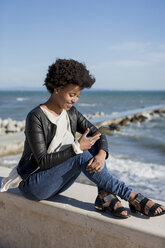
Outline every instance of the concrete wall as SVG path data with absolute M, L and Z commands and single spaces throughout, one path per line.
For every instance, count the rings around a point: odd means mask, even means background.
M 123 220 L 117 219 L 104 213 L 96 212 L 94 209 L 93 205 L 97 192 L 96 187 L 76 183 L 61 195 L 54 198 L 48 201 L 34 202 L 26 199 L 16 190 L 9 193 L 0 193 L 0 248 L 45 248 L 64 247 L 72 248 L 77 247 L 90 248 L 110 248 L 108 247 L 119 248 L 123 247 L 132 248 L 142 248 L 146 247 L 153 248 L 165 248 L 165 215 L 148 219 L 148 217 L 139 214 L 133 215 L 128 219 Z M 129 206 L 124 202 L 123 202 L 126 207 Z

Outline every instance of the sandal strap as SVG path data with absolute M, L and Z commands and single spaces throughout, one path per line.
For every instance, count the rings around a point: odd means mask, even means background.
M 105 202 L 110 201 L 110 204 L 108 208 L 112 210 L 114 210 L 114 207 L 117 202 L 120 201 L 115 195 L 111 194 L 108 195 L 103 198 Z
M 157 208 L 161 206 L 160 204 L 156 203 L 149 209 L 148 215 L 151 216 L 155 216 L 155 212 L 157 209 Z
M 104 196 L 104 201 L 106 202 L 110 200 L 110 204 L 107 209 L 114 214 L 114 215 L 119 217 L 120 216 L 122 212 L 126 210 L 123 206 L 121 207 L 119 207 L 115 209 L 114 208 L 117 202 L 122 202 L 115 196 L 117 195 L 110 194 L 108 195 L 105 197 Z
M 117 199 L 115 198 L 119 199 L 116 197 L 117 196 L 113 194 L 109 194 L 103 198 L 105 202 L 110 201 L 113 199 Z
M 121 202 L 117 197 L 117 196 L 113 194 L 110 194 L 106 196 L 103 199 L 104 202 L 110 201 L 110 203 L 108 207 L 105 207 L 106 211 L 107 210 L 115 216 L 120 218 L 125 219 L 129 217 L 128 213 L 127 215 L 122 214 L 123 211 L 126 211 L 126 209 L 122 206 L 115 209 L 114 210 L 115 205 L 117 202 Z
M 143 194 L 138 193 L 135 197 L 135 198 L 131 204 L 135 207 L 136 210 L 141 210 L 139 211 L 144 212 L 145 207 L 147 203 L 147 202 L 150 200 L 142 195 Z
M 161 206 L 160 204 L 156 203 L 151 207 L 150 207 L 147 215 L 145 212 L 145 207 L 148 201 L 149 201 L 151 200 L 145 197 L 139 193 L 140 194 L 137 194 L 135 198 L 131 204 L 135 209 L 136 210 L 139 212 L 140 212 L 150 217 L 152 217 L 158 215 L 163 214 L 163 212 L 158 214 L 155 214 L 155 212 L 157 209 L 158 208 Z
M 96 208 L 102 211 L 104 210 L 103 204 L 105 203 L 104 199 L 102 199 L 98 196 L 100 195 L 98 195 L 95 201 L 95 208 Z
M 120 215 L 123 211 L 127 210 L 123 207 L 120 207 L 114 210 L 113 208 L 113 213 L 117 215 Z
M 141 210 L 144 214 L 145 212 L 145 207 L 147 203 L 149 200 L 149 199 L 145 197 L 140 203 Z

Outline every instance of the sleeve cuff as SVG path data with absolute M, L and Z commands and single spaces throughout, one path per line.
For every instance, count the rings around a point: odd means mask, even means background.
M 78 141 L 76 141 L 72 143 L 72 145 L 73 149 L 76 154 L 80 154 L 84 152 L 80 149 L 80 145 Z

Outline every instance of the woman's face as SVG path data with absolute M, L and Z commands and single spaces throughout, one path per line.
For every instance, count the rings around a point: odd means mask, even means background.
M 81 90 L 79 86 L 73 84 L 69 84 L 64 88 L 55 88 L 54 91 L 53 95 L 54 99 L 54 103 L 56 104 L 56 108 L 57 106 L 61 111 L 62 109 L 69 110 L 72 106 L 72 105 L 78 101 L 79 96 L 81 92 Z

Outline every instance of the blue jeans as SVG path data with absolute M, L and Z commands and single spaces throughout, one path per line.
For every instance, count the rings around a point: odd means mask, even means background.
M 103 189 L 110 193 L 116 194 L 122 199 L 128 201 L 131 193 L 132 189 L 123 182 L 119 180 L 110 173 L 107 168 L 105 162 L 104 168 L 100 172 L 94 173 L 89 173 L 86 168 L 90 159 L 97 153 L 94 145 L 91 150 L 86 150 L 81 154 L 77 155 L 58 165 L 52 168 L 45 170 L 40 170 L 36 172 L 28 178 L 25 182 L 21 182 L 19 186 L 20 191 L 22 192 L 24 196 L 32 200 L 36 200 L 37 201 L 49 198 L 64 191 L 72 185 L 76 179 L 82 171 L 87 177 L 87 178 L 96 184 L 99 192 Z

